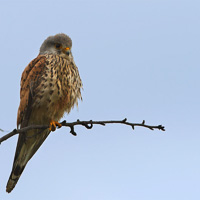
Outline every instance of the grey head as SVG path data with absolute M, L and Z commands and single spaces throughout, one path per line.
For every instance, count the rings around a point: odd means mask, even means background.
M 68 59 L 72 57 L 71 50 L 72 45 L 72 41 L 70 37 L 65 34 L 61 33 L 53 36 L 49 36 L 42 44 L 40 48 L 40 50 L 39 54 L 42 55 L 49 54 L 58 55 Z

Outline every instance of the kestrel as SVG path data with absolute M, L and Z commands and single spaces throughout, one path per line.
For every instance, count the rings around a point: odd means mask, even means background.
M 74 61 L 71 50 L 72 44 L 72 39 L 63 33 L 48 37 L 41 45 L 39 55 L 29 63 L 22 74 L 21 80 L 20 99 L 20 104 L 18 109 L 17 122 L 17 127 L 23 128 L 30 125 L 49 125 L 50 128 L 45 130 L 31 130 L 19 135 L 11 174 L 8 181 L 6 189 L 8 193 L 12 191 L 21 175 L 26 165 L 42 144 L 49 134 L 50 132 L 55 130 L 56 126 L 61 127 L 61 124 L 58 123 L 66 111 L 68 114 L 75 104 L 78 106 L 78 99 L 82 99 L 81 94 L 82 84 L 77 67 Z

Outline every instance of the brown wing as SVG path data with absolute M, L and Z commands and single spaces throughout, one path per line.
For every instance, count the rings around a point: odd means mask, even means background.
M 31 61 L 27 67 L 25 69 L 22 74 L 21 80 L 20 99 L 20 104 L 18 109 L 17 122 L 17 126 L 21 125 L 20 127 L 22 128 L 27 126 L 29 121 L 30 116 L 32 109 L 32 103 L 34 92 L 34 90 L 37 86 L 39 84 L 38 81 L 45 67 L 46 62 L 46 57 L 44 56 L 39 55 L 38 57 Z M 24 142 L 24 138 L 23 134 L 20 134 L 19 136 L 14 160 L 16 160 L 23 144 Z
M 30 115 L 31 109 L 31 103 L 32 97 L 34 93 L 34 88 L 36 87 L 38 79 L 40 76 L 42 71 L 44 70 L 45 66 L 46 57 L 44 56 L 39 55 L 38 57 L 31 61 L 22 74 L 21 80 L 20 99 L 20 104 L 18 110 L 17 121 L 17 125 L 18 127 L 21 123 L 21 128 L 26 126 L 27 124 L 28 119 Z
M 34 94 L 34 90 L 38 85 L 41 79 L 41 76 L 46 64 L 46 57 L 44 56 L 40 56 L 40 55 L 32 61 L 25 69 L 22 75 L 21 81 L 20 100 L 20 105 L 18 111 L 17 121 L 17 125 L 18 127 L 21 123 L 21 128 L 26 127 L 28 124 L 32 109 L 32 102 Z M 31 138 L 27 140 L 26 135 L 29 133 L 20 134 L 18 138 L 18 141 L 15 154 L 12 171 L 9 179 L 7 185 L 7 192 L 11 192 L 12 190 L 15 186 L 20 176 L 23 171 L 25 166 L 28 161 L 33 155 L 37 150 L 49 134 L 49 130 L 46 130 L 42 132 L 44 133 L 39 134 L 39 139 Z M 35 144 L 32 150 L 31 146 L 33 144 Z

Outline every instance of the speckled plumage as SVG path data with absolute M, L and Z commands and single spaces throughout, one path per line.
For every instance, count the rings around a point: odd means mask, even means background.
M 40 53 L 37 58 L 31 61 L 24 71 L 21 79 L 20 102 L 17 119 L 17 126 L 24 127 L 34 124 L 48 125 L 52 121 L 59 121 L 65 112 L 69 113 L 73 106 L 78 104 L 78 99 L 82 99 L 81 95 L 82 83 L 79 74 L 78 69 L 75 64 L 71 52 L 71 47 L 72 43 L 70 38 L 64 34 L 58 34 L 54 36 L 51 36 L 45 40 L 40 49 Z M 23 170 L 27 163 L 38 149 L 50 133 L 49 129 L 42 131 L 38 130 L 31 130 L 23 134 L 19 135 L 12 171 L 7 186 L 7 192 L 11 192 L 15 186 Z

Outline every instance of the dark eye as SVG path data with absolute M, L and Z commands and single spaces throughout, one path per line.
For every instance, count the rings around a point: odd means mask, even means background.
M 61 44 L 57 44 L 54 46 L 58 49 L 62 48 L 61 47 Z

